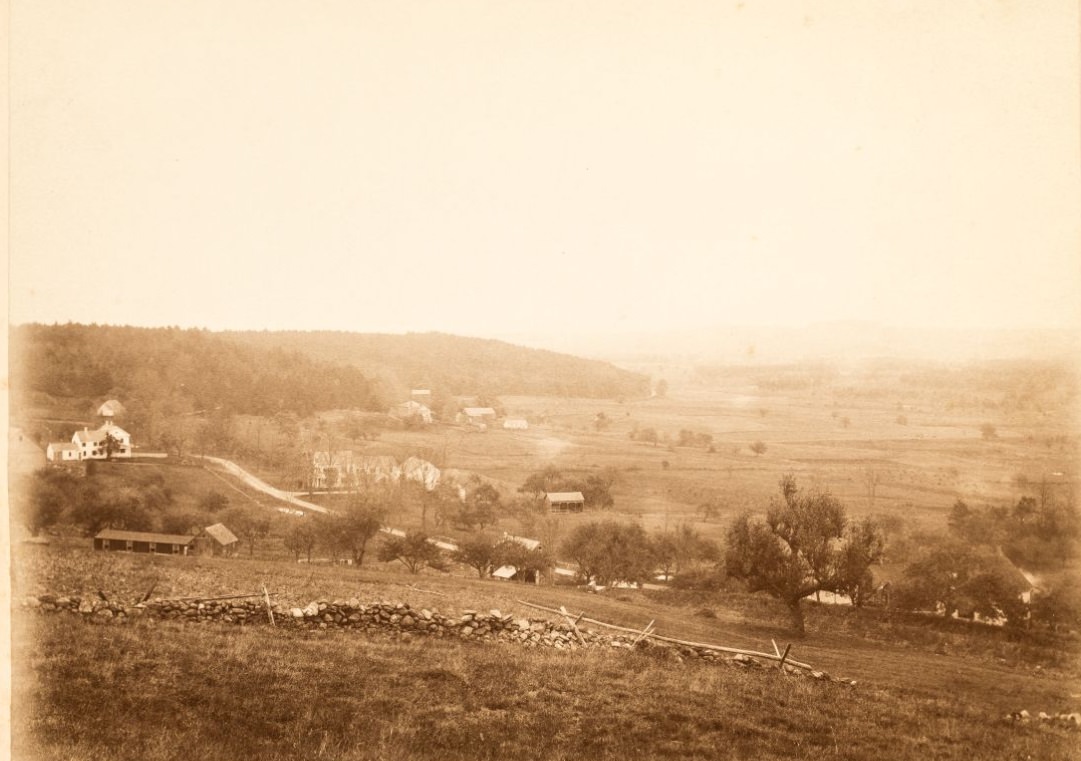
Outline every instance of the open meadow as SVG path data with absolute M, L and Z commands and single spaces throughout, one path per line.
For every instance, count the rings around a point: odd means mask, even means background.
M 562 652 L 518 646 L 334 630 L 299 632 L 261 626 L 135 619 L 121 624 L 75 614 L 17 610 L 14 622 L 14 718 L 16 758 L 121 759 L 333 758 L 338 759 L 500 758 L 528 755 L 533 758 L 787 758 L 810 755 L 834 758 L 1074 758 L 1078 733 L 1061 727 L 1009 721 L 1007 713 L 1076 710 L 1079 703 L 1076 640 L 1020 645 L 999 632 L 966 632 L 901 621 L 880 622 L 879 639 L 870 638 L 836 606 L 815 606 L 811 613 L 812 638 L 794 644 L 793 656 L 857 684 L 819 682 L 770 669 L 739 669 L 722 663 L 674 662 L 637 652 L 600 650 Z M 784 644 L 788 635 L 769 603 L 750 595 L 683 598 L 626 590 L 614 595 L 589 594 L 570 586 L 535 586 L 435 574 L 409 575 L 388 567 L 308 567 L 286 561 L 132 556 L 57 545 L 19 547 L 16 599 L 26 594 L 105 595 L 114 600 L 136 601 L 152 588 L 154 597 L 209 597 L 268 589 L 287 605 L 354 596 L 365 601 L 392 600 L 447 613 L 493 608 L 519 616 L 539 615 L 519 599 L 637 628 L 654 619 L 659 633 L 689 640 L 768 650 L 771 637 Z

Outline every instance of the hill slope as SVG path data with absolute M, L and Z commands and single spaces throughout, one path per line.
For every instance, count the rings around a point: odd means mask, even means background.
M 441 333 L 371 334 L 327 331 L 297 332 L 225 332 L 222 336 L 245 346 L 301 352 L 316 360 L 355 366 L 381 379 L 390 394 L 399 395 L 417 387 L 434 388 L 454 395 L 493 395 L 497 394 L 610 398 L 648 394 L 649 382 L 645 376 L 620 369 L 606 362 L 585 359 L 544 350 L 531 349 L 495 340 L 456 336 Z

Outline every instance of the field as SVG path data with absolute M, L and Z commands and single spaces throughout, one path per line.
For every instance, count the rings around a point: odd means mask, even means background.
M 783 380 L 732 369 L 719 379 L 679 367 L 650 366 L 674 379 L 666 397 L 624 401 L 502 396 L 507 416 L 528 417 L 532 425 L 527 432 L 439 425 L 419 430 L 387 430 L 375 441 L 352 443 L 308 431 L 319 445 L 353 449 L 364 454 L 419 455 L 449 468 L 478 473 L 498 484 L 511 497 L 530 473 L 551 466 L 583 474 L 608 469 L 616 474 L 614 515 L 637 519 L 649 530 L 691 521 L 705 535 L 720 538 L 729 519 L 743 510 L 765 510 L 783 473 L 794 473 L 801 485 L 826 488 L 842 500 L 851 515 L 894 515 L 913 528 L 944 530 L 947 510 L 959 498 L 974 504 L 1010 504 L 1042 487 L 1066 497 L 1077 477 L 1077 398 L 1074 386 L 1051 385 L 1023 393 L 1012 388 L 1010 376 L 965 388 L 965 374 L 944 370 L 901 383 L 898 372 L 866 368 L 830 372 L 821 380 L 785 388 Z M 677 446 L 681 429 L 711 435 L 712 448 Z M 656 444 L 631 440 L 632 431 L 652 428 L 662 439 Z M 700 506 L 711 501 L 719 508 L 710 520 L 702 520 Z M 320 430 L 333 430 L 334 415 L 323 418 Z M 758 456 L 749 447 L 758 440 L 767 448 Z M 419 515 L 404 515 L 398 521 L 419 523 Z M 984 425 L 994 426 L 993 438 L 984 437 Z M 599 413 L 607 420 L 602 430 L 596 428 Z M 569 516 L 564 526 L 571 529 L 577 519 Z
M 15 749 L 19 758 L 334 758 L 765 758 L 1074 758 L 1079 735 L 1064 728 L 1008 721 L 1006 713 L 1081 711 L 1078 635 L 1018 634 L 999 628 L 891 612 L 808 604 L 806 639 L 794 641 L 794 657 L 858 684 L 854 687 L 700 662 L 671 663 L 639 653 L 541 651 L 503 645 L 372 636 L 337 631 L 303 634 L 253 626 L 142 621 L 99 626 L 73 616 L 45 616 L 18 609 L 13 620 Z M 667 395 L 645 399 L 597 400 L 501 396 L 506 414 L 530 419 L 526 432 L 439 425 L 417 429 L 381 427 L 377 436 L 350 440 L 338 428 L 351 412 L 326 413 L 300 422 L 297 447 L 423 457 L 448 470 L 482 475 L 512 501 L 526 476 L 551 465 L 573 474 L 613 473 L 615 506 L 602 517 L 640 522 L 648 531 L 690 522 L 705 536 L 722 539 L 729 520 L 743 510 L 764 511 L 784 473 L 794 473 L 800 485 L 830 489 L 853 515 L 888 517 L 908 530 L 943 531 L 953 501 L 1006 506 L 1041 491 L 1069 499 L 1077 478 L 1076 389 L 1072 384 L 938 369 L 907 376 L 889 367 L 706 370 L 653 364 L 644 370 L 670 381 Z M 35 594 L 106 595 L 112 600 L 248 593 L 267 587 L 278 601 L 300 606 L 319 599 L 393 600 L 448 612 L 495 608 L 520 616 L 539 615 L 520 599 L 639 629 L 654 620 L 659 634 L 763 651 L 792 640 L 783 606 L 767 597 L 742 593 L 615 589 L 599 595 L 568 585 L 530 586 L 478 579 L 469 569 L 409 576 L 398 565 L 367 561 L 362 568 L 291 563 L 279 536 L 291 518 L 278 515 L 273 535 L 258 544 L 254 558 L 148 557 L 90 551 L 85 540 L 61 529 L 48 545 L 20 544 L 14 547 L 13 584 L 16 599 Z M 209 490 L 271 510 L 271 501 L 203 468 L 158 463 L 101 465 L 110 484 L 159 478 L 180 508 L 194 507 Z M 256 454 L 260 442 L 282 446 L 270 420 L 252 418 L 234 425 L 236 451 L 223 453 L 279 487 L 296 488 L 296 470 L 276 469 Z M 518 533 L 543 530 L 549 547 L 598 513 L 564 516 L 532 528 L 505 511 L 493 529 Z M 407 502 L 387 520 L 403 529 L 421 525 L 420 507 Z M 709 443 L 679 446 L 682 430 L 709 436 Z M 657 432 L 656 442 L 639 440 L 648 428 Z M 314 495 L 329 505 L 341 497 Z
M 1019 646 L 995 632 L 959 634 L 896 622 L 883 625 L 883 642 L 852 631 L 845 611 L 818 605 L 810 613 L 814 637 L 795 644 L 794 655 L 832 673 L 858 681 L 854 687 L 714 664 L 662 661 L 638 653 L 540 651 L 506 645 L 431 641 L 339 632 L 300 634 L 253 626 L 142 621 L 120 625 L 96 625 L 75 617 L 17 612 L 13 629 L 15 757 L 19 758 L 262 758 L 412 759 L 417 758 L 714 758 L 720 751 L 733 758 L 784 758 L 810 754 L 841 758 L 1073 758 L 1078 734 L 1055 727 L 1006 721 L 1007 712 L 1078 710 L 1077 643 Z M 517 599 L 587 612 L 588 616 L 639 628 L 654 618 L 659 634 L 765 650 L 771 638 L 787 642 L 768 600 L 732 595 L 712 599 L 708 617 L 701 600 L 661 599 L 639 591 L 604 597 L 568 587 L 539 587 L 436 575 L 409 576 L 388 568 L 307 567 L 266 560 L 138 557 L 54 547 L 17 547 L 16 597 L 46 589 L 61 594 L 105 592 L 111 599 L 136 600 L 152 585 L 164 597 L 251 591 L 266 583 L 278 600 L 296 603 L 347 596 L 402 601 L 451 613 L 469 608 L 537 615 Z

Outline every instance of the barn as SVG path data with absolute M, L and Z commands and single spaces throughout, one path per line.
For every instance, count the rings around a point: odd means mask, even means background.
M 229 556 L 235 555 L 239 546 L 239 539 L 222 523 L 218 523 L 205 527 L 200 543 L 205 554 Z
M 545 503 L 551 513 L 579 513 L 584 511 L 584 497 L 582 493 L 578 491 L 573 492 L 554 492 L 546 493 L 545 498 Z
M 188 555 L 192 550 L 196 537 L 189 535 L 178 535 L 106 529 L 98 533 L 93 540 L 95 550 L 178 555 Z

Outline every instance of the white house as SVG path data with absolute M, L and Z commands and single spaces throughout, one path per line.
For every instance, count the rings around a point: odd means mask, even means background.
M 49 444 L 46 450 L 46 456 L 48 461 L 53 462 L 59 462 L 80 461 L 80 448 L 74 444 L 69 442 L 57 442 Z
M 527 420 L 522 418 L 507 418 L 503 424 L 503 429 L 520 430 L 527 430 L 529 427 Z
M 131 435 L 111 422 L 107 422 L 100 428 L 91 432 L 87 427 L 74 434 L 70 443 L 64 442 L 55 442 L 48 445 L 46 454 L 49 461 L 58 462 L 75 461 L 91 459 L 107 459 L 110 455 L 107 444 L 107 438 L 112 437 L 114 444 L 111 454 L 113 458 L 128 458 L 132 456 Z
M 492 421 L 496 418 L 496 412 L 493 408 L 487 407 L 464 407 L 457 416 L 457 422 L 470 424 L 482 428 L 486 428 L 488 423 Z

